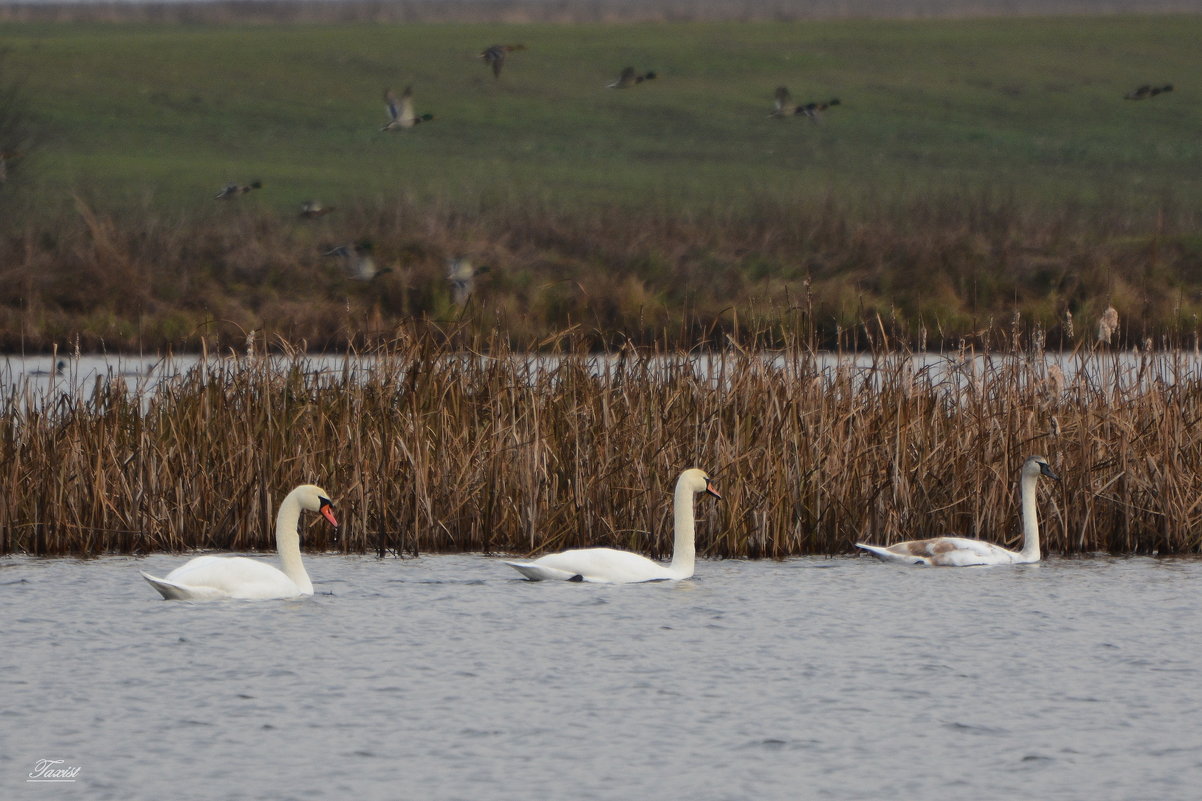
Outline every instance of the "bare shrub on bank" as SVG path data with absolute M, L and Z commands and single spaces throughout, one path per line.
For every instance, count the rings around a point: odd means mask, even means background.
M 146 210 L 108 214 L 84 194 L 62 218 L 28 226 L 0 239 L 0 258 L 9 280 L 0 283 L 0 350 L 28 353 L 78 345 L 85 351 L 195 351 L 202 344 L 236 347 L 249 329 L 322 351 L 379 345 L 416 320 L 465 325 L 482 339 L 504 330 L 511 348 L 576 326 L 600 350 L 624 341 L 689 347 L 713 325 L 740 338 L 788 329 L 799 307 L 807 312 L 817 347 L 834 347 L 840 331 L 879 314 L 893 343 L 917 349 L 958 347 L 962 338 L 979 347 L 1017 311 L 1044 329 L 1048 348 L 1071 348 L 1073 314 L 1090 326 L 1111 302 L 1123 313 L 1111 345 L 1121 348 L 1150 336 L 1193 337 L 1202 306 L 1202 254 L 1191 245 L 1199 214 L 1191 208 L 1176 209 L 1151 233 L 1146 219 L 1116 212 L 1083 215 L 1071 208 L 1037 214 L 987 194 L 899 200 L 866 216 L 852 201 L 758 198 L 743 207 L 718 206 L 685 214 L 671 208 L 585 210 L 502 200 L 465 209 L 452 203 L 421 203 L 403 198 L 338 212 L 339 242 L 370 236 L 377 275 L 368 281 L 349 279 L 343 266 L 323 254 L 333 245 L 310 223 L 249 210 L 209 216 Z M 457 305 L 446 264 L 464 255 L 491 269 L 477 278 L 469 303 Z

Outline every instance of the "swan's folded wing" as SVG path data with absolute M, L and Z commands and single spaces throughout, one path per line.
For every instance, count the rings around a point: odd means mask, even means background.
M 915 544 L 914 541 L 887 547 L 870 545 L 863 543 L 856 543 L 856 547 L 863 549 L 883 561 L 910 564 L 929 564 L 928 556 L 920 552 L 913 552 L 907 547 Z
M 572 572 L 534 563 L 523 563 L 506 561 L 504 563 L 514 568 L 530 581 L 555 580 L 582 580 L 580 576 Z
M 957 537 L 944 537 L 929 541 L 940 543 L 939 551 L 931 554 L 932 563 L 941 566 L 966 566 L 1004 564 L 1013 561 L 1011 552 L 992 544 L 979 540 Z
M 139 573 L 167 600 L 214 600 L 229 597 L 227 593 L 205 587 L 190 587 L 152 576 L 143 571 Z
M 218 598 L 267 599 L 289 598 L 305 594 L 292 580 L 277 568 L 262 560 L 236 556 L 231 557 L 207 555 L 195 558 L 168 574 L 162 581 L 188 593 L 188 599 L 205 600 Z

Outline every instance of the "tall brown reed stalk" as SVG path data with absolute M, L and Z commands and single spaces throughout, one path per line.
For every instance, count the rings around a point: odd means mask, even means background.
M 699 551 L 709 557 L 762 557 L 849 552 L 857 539 L 884 543 L 946 532 L 1015 544 L 1020 535 L 1015 477 L 1025 456 L 1043 452 L 1064 481 L 1041 485 L 1039 504 L 1046 546 L 1051 553 L 1196 553 L 1202 550 L 1202 390 L 1197 361 L 1180 352 L 1138 354 L 1082 349 L 1053 365 L 1043 352 L 958 352 L 924 359 L 886 348 L 875 321 L 859 333 L 878 347 L 858 356 L 816 353 L 800 338 L 778 333 L 783 349 L 727 339 L 704 350 L 623 347 L 604 357 L 591 354 L 586 340 L 569 334 L 546 344 L 542 356 L 508 350 L 503 337 L 484 339 L 461 330 L 409 328 L 387 347 L 321 363 L 297 353 L 211 356 L 142 399 L 118 378 L 101 377 L 85 392 L 38 396 L 20 381 L 10 382 L 0 403 L 0 552 L 100 554 L 198 548 L 228 550 L 270 549 L 275 504 L 295 484 L 314 480 L 333 494 L 343 527 L 336 544 L 324 525 L 304 529 L 306 547 L 399 555 L 426 551 L 527 552 L 605 544 L 662 557 L 671 551 L 671 489 L 680 469 L 701 465 L 716 474 L 725 501 L 699 506 Z

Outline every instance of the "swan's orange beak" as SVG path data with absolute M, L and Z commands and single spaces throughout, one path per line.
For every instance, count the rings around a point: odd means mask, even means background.
M 322 499 L 319 509 L 321 515 L 333 526 L 337 528 L 339 525 L 332 511 L 332 503 L 327 499 Z
M 707 479 L 706 484 L 706 492 L 711 495 L 718 499 L 722 498 L 721 494 L 719 493 L 714 485 L 712 480 Z

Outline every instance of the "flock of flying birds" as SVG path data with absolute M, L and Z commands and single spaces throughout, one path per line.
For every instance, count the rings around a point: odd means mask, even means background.
M 353 280 L 370 281 L 383 274 L 390 272 L 390 268 L 378 268 L 371 256 L 372 244 L 365 240 L 351 244 L 339 246 L 322 253 L 326 257 L 342 260 L 346 275 Z M 431 113 L 416 114 L 411 86 L 407 86 L 399 96 L 391 89 L 386 90 L 384 97 L 389 118 L 379 131 L 392 132 L 410 129 L 435 118 Z M 801 115 L 816 124 L 821 122 L 823 113 L 842 103 L 839 98 L 801 103 L 795 103 L 787 86 L 778 86 L 774 94 L 774 107 L 767 117 L 781 119 Z M 468 258 L 453 258 L 448 260 L 447 280 L 451 285 L 455 304 L 464 305 L 473 293 L 475 276 L 487 271 L 489 267 L 474 267 Z M 525 44 L 493 44 L 480 52 L 479 57 L 491 70 L 495 78 L 499 79 L 509 54 L 527 49 Z M 607 88 L 626 89 L 657 78 L 655 71 L 640 72 L 628 65 Z M 1142 100 L 1173 91 L 1173 84 L 1156 85 L 1145 84 L 1123 95 L 1126 100 Z M 216 199 L 228 200 L 261 188 L 261 181 L 246 184 L 229 183 L 218 192 Z M 326 207 L 314 199 L 302 202 L 299 216 L 306 219 L 316 219 L 334 211 L 334 207 Z
M 346 277 L 353 280 L 368 282 L 392 270 L 377 266 L 372 256 L 373 244 L 366 239 L 337 246 L 322 253 L 323 257 L 340 260 Z M 413 128 L 419 124 L 435 119 L 430 113 L 417 114 L 414 105 L 412 86 L 407 86 L 399 96 L 391 89 L 386 90 L 384 96 L 389 119 L 381 128 L 380 132 L 394 132 Z M 489 271 L 489 266 L 475 266 L 469 257 L 448 258 L 446 279 L 451 287 L 453 303 L 464 306 L 473 294 L 476 276 Z M 527 49 L 523 44 L 504 45 L 498 44 L 485 49 L 478 55 L 492 70 L 494 77 L 499 79 L 508 54 Z M 656 78 L 656 72 L 639 72 L 627 66 L 607 88 L 625 89 Z M 214 198 L 221 200 L 231 200 L 263 187 L 261 180 L 245 184 L 231 182 L 220 189 Z M 302 201 L 299 216 L 305 219 L 316 219 L 331 213 L 336 207 L 324 206 L 317 200 Z M 811 104 L 808 112 L 799 107 L 797 113 L 812 114 L 829 104 Z M 779 112 L 781 91 L 788 95 L 783 87 L 777 92 Z M 773 116 L 786 116 L 774 112 Z
M 323 252 L 322 257 L 339 260 L 344 274 L 350 280 L 369 282 L 380 276 L 392 272 L 390 267 L 377 267 L 372 255 L 373 243 L 369 240 L 361 240 L 348 244 L 339 245 Z M 489 271 L 489 266 L 475 266 L 469 258 L 458 257 L 448 259 L 447 280 L 451 288 L 453 302 L 458 306 L 464 306 L 473 294 L 476 276 Z M 228 200 L 261 188 L 263 183 L 256 181 L 249 184 L 229 183 L 218 192 L 216 199 Z M 306 200 L 301 204 L 300 217 L 306 219 L 320 218 L 335 210 L 334 206 L 324 206 L 317 200 Z
M 407 86 L 399 97 L 390 89 L 385 92 L 385 100 L 390 120 L 379 130 L 387 132 L 409 129 L 421 123 L 435 119 L 431 113 L 417 114 L 414 108 L 412 86 Z M 526 49 L 525 44 L 492 44 L 479 53 L 479 58 L 490 67 L 495 78 L 499 79 L 505 63 L 509 54 Z M 656 73 L 652 71 L 639 73 L 634 67 L 626 66 L 612 83 L 607 84 L 607 88 L 625 89 L 656 78 Z

